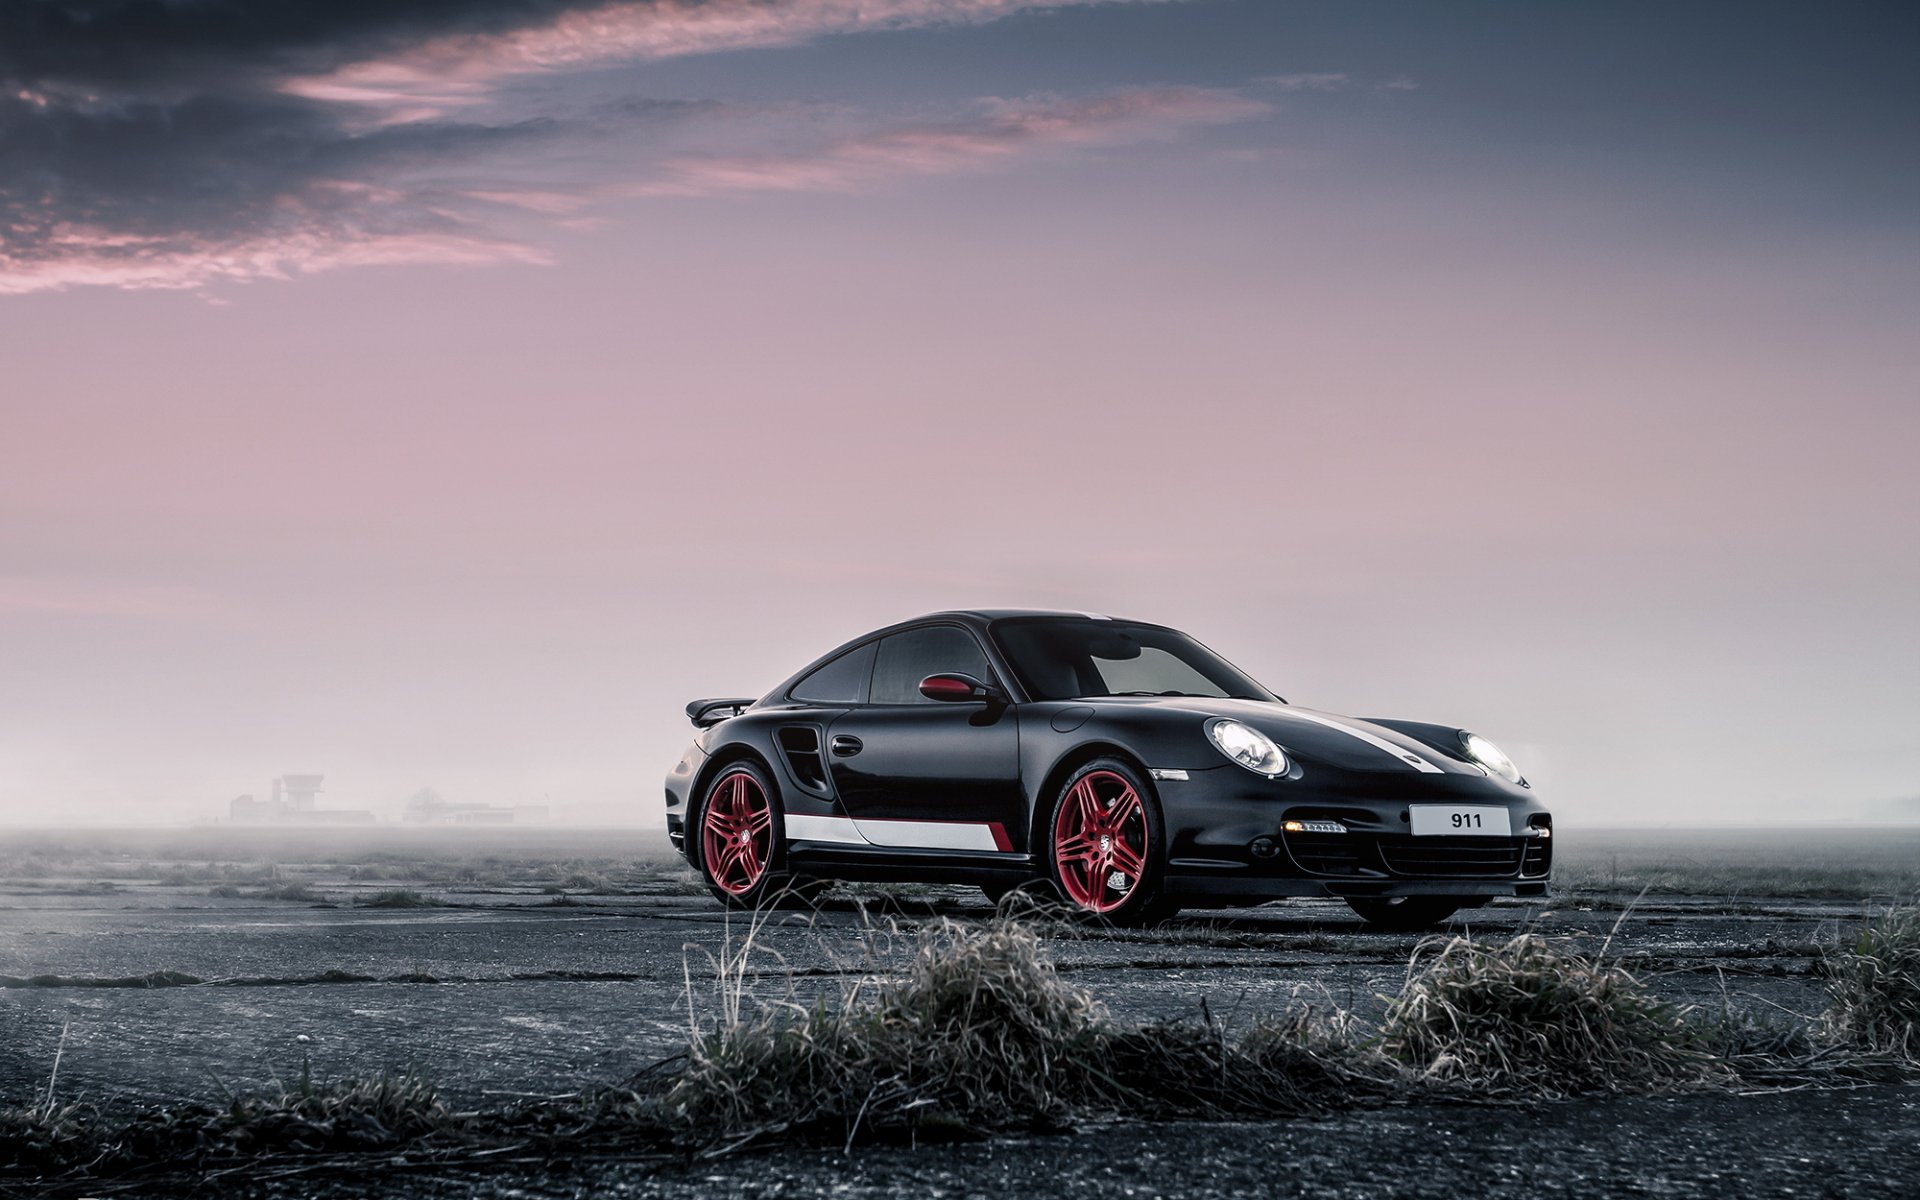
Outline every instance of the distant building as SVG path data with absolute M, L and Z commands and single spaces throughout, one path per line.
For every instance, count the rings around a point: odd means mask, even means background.
M 430 789 L 423 789 L 407 800 L 401 819 L 409 823 L 451 825 L 484 826 L 546 824 L 550 816 L 546 805 L 493 806 L 481 804 L 449 802 Z
M 287 811 L 283 802 L 277 798 L 266 802 L 259 801 L 251 794 L 244 794 L 234 798 L 230 803 L 230 820 L 235 823 L 246 824 L 268 823 L 283 818 Z
M 299 813 L 315 811 L 315 797 L 320 793 L 323 776 L 316 774 L 289 774 L 276 778 L 273 782 L 275 802 L 285 800 L 289 811 Z
M 272 799 L 261 802 L 250 793 L 239 796 L 230 801 L 230 820 L 236 824 L 351 825 L 374 823 L 376 816 L 369 810 L 319 809 L 315 804 L 324 776 L 317 774 L 289 774 L 273 779 Z

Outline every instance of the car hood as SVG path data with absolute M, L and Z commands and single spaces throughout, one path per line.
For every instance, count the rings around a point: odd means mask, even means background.
M 1356 771 L 1487 776 L 1481 768 L 1390 728 L 1363 720 L 1280 702 L 1190 697 L 1105 697 L 1098 703 L 1235 719 L 1269 736 L 1294 758 L 1343 770 Z

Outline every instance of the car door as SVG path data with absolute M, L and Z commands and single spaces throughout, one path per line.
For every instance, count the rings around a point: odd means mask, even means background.
M 1024 803 L 1020 786 L 1017 724 L 1011 707 L 1004 703 L 935 701 L 920 695 L 920 680 L 937 673 L 963 673 L 995 685 L 1000 683 L 976 637 L 962 625 L 932 624 L 896 632 L 879 641 L 866 703 L 834 717 L 829 726 L 829 764 L 835 790 L 862 837 L 874 845 L 905 849 L 1010 853 L 1024 839 Z

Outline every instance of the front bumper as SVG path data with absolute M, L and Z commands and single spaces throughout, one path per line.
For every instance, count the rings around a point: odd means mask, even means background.
M 1552 879 L 1552 816 L 1528 789 L 1493 778 L 1431 777 L 1413 782 L 1399 773 L 1317 780 L 1265 780 L 1231 766 L 1188 773 L 1188 779 L 1156 781 L 1169 836 L 1165 888 L 1176 895 L 1272 898 L 1292 896 L 1383 897 L 1424 895 L 1479 896 L 1535 896 L 1547 894 Z M 1495 805 L 1507 808 L 1512 837 L 1413 836 L 1408 806 L 1420 803 Z

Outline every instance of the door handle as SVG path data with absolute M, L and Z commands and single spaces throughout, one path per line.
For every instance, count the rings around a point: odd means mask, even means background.
M 830 743 L 831 752 L 836 756 L 847 757 L 858 754 L 863 748 L 863 744 L 860 739 L 851 735 L 842 734 L 833 736 Z

